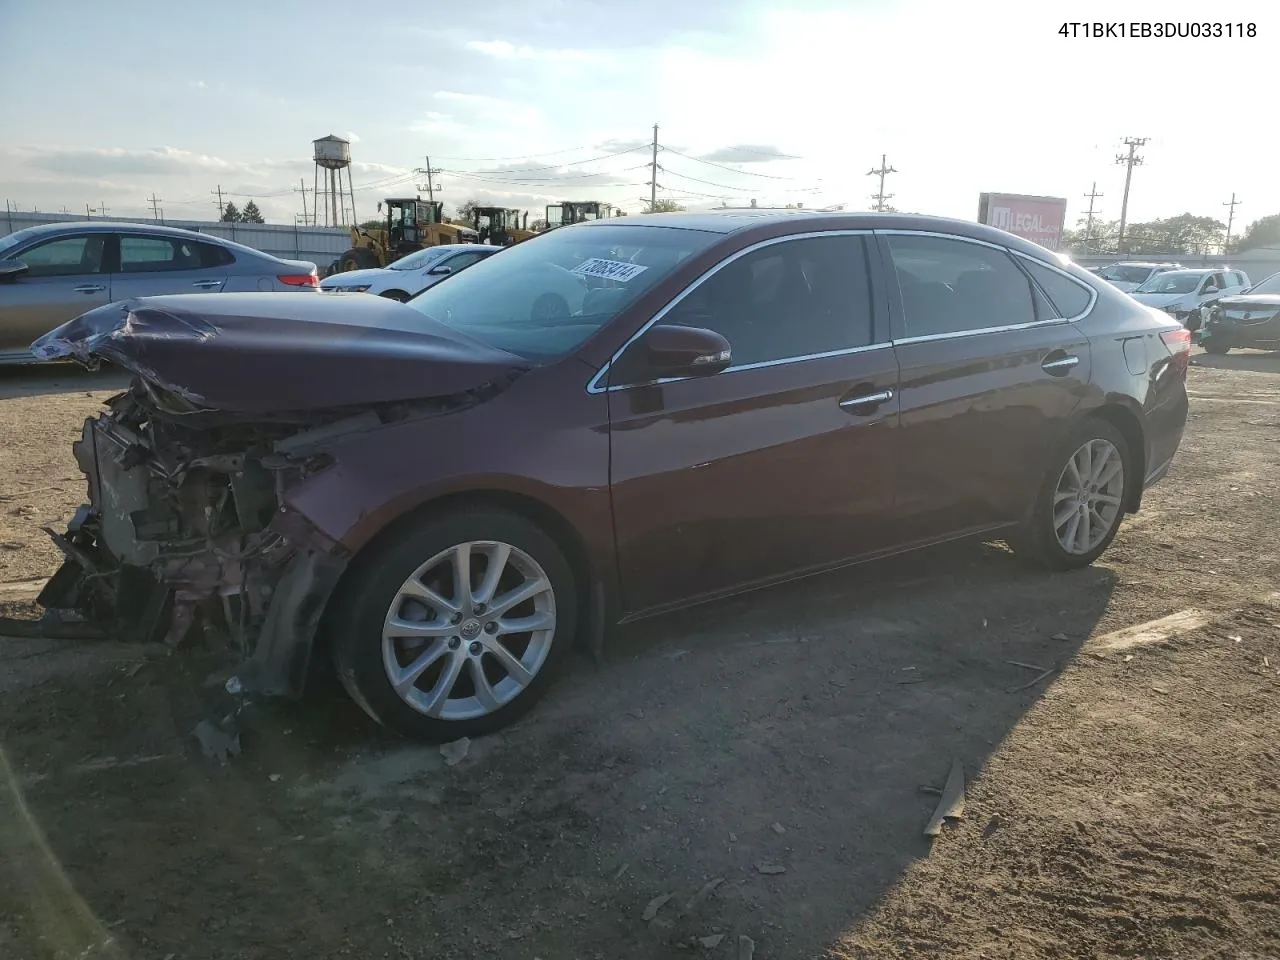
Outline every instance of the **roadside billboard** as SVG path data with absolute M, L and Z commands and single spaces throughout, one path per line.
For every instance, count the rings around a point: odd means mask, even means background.
M 1062 198 L 994 193 L 981 193 L 978 218 L 981 223 L 1001 229 L 1031 241 L 1051 250 L 1059 249 L 1064 224 L 1067 200 Z

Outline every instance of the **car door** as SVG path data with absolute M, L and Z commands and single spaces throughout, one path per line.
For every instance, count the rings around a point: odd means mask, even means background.
M 146 296 L 219 292 L 226 286 L 228 279 L 228 264 L 224 263 L 209 267 L 201 254 L 201 244 L 178 237 L 140 233 L 120 233 L 118 266 L 112 275 L 112 297 L 117 300 Z
M 878 323 L 873 304 L 882 303 L 869 268 L 870 238 L 854 231 L 768 240 L 722 261 L 650 321 L 711 329 L 725 336 L 732 349 L 731 367 L 717 375 L 645 383 L 627 381 L 628 351 L 610 368 L 611 484 L 624 605 L 633 613 L 718 594 L 884 549 L 890 538 L 897 446 L 897 367 L 883 312 Z
M 11 254 L 11 258 L 26 264 L 28 271 L 9 282 L 0 284 L 0 355 L 11 354 L 25 355 L 32 342 L 55 327 L 109 301 L 110 297 L 110 281 L 105 268 L 109 234 L 85 231 L 37 241 Z
M 994 528 L 1022 517 L 1041 481 L 1049 453 L 1063 435 L 1069 417 L 1083 397 L 1090 376 L 1089 342 L 1067 318 L 1067 308 L 1085 313 L 1096 296 L 1066 274 L 995 245 L 958 236 L 906 231 L 881 232 L 880 246 L 895 283 L 889 283 L 895 345 L 900 369 L 901 450 L 898 503 L 903 536 L 912 541 L 934 540 Z M 1077 290 L 1076 300 L 1059 311 L 1030 278 L 1022 263 Z

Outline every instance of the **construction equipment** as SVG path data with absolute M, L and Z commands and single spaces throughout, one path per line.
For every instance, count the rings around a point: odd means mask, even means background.
M 564 202 L 553 205 L 549 205 L 545 208 L 546 222 L 546 229 L 552 229 L 556 227 L 575 223 L 621 215 L 621 211 L 616 211 L 612 204 L 595 201 L 587 202 Z
M 497 246 L 507 246 L 531 238 L 535 232 L 527 229 L 527 211 L 523 217 L 522 225 L 520 210 L 486 206 L 474 208 L 472 225 L 478 235 L 479 242 Z
M 326 275 L 357 269 L 384 267 L 405 255 L 425 247 L 451 243 L 478 242 L 477 232 L 467 227 L 444 222 L 441 201 L 422 201 L 420 197 L 410 198 L 388 198 L 378 205 L 378 212 L 386 211 L 385 225 L 369 228 L 354 226 L 350 230 L 351 246 L 330 268 Z

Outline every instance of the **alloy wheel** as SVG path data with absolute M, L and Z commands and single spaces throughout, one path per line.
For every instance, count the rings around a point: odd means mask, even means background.
M 1124 464 L 1120 453 L 1110 441 L 1096 437 L 1080 446 L 1068 460 L 1057 482 L 1053 499 L 1053 526 L 1059 545 L 1069 554 L 1080 555 L 1088 554 L 1100 545 L 1120 520 L 1125 486 Z
M 465 542 L 439 553 L 420 566 L 400 587 L 387 612 L 382 629 L 383 664 L 393 689 L 410 707 L 429 717 L 446 720 L 467 720 L 489 715 L 514 699 L 530 685 L 548 658 L 556 630 L 555 593 L 548 575 L 530 555 L 509 544 L 496 541 Z

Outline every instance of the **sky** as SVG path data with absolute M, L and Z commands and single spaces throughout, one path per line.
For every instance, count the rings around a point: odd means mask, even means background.
M 0 0 L 0 196 L 19 209 L 83 213 L 87 204 L 112 216 L 153 216 L 152 196 L 167 219 L 213 219 L 217 192 L 241 206 L 252 198 L 270 222 L 294 223 L 313 183 L 312 140 L 332 133 L 350 139 L 356 212 L 363 221 L 382 197 L 413 195 L 429 156 L 447 211 L 466 200 L 534 211 L 560 200 L 603 200 L 637 212 L 647 196 L 653 125 L 658 124 L 658 195 L 689 207 L 758 204 L 869 209 L 879 181 L 867 173 L 888 156 L 887 201 L 899 210 L 974 219 L 983 190 L 1066 197 L 1069 225 L 1084 213 L 1096 182 L 1096 215 L 1118 219 L 1126 169 L 1115 162 L 1125 137 L 1145 137 L 1129 200 L 1130 223 L 1188 212 L 1225 219 L 1234 192 L 1237 228 L 1280 209 L 1280 86 L 1276 75 L 1280 6 L 1272 0 L 1236 0 L 1220 6 L 1180 1 L 1068 2 L 829 0 L 500 0 L 417 4 L 222 0 L 214 6 L 131 0 Z M 1256 24 L 1256 37 L 1164 39 L 1063 37 L 1064 22 L 1206 22 Z

